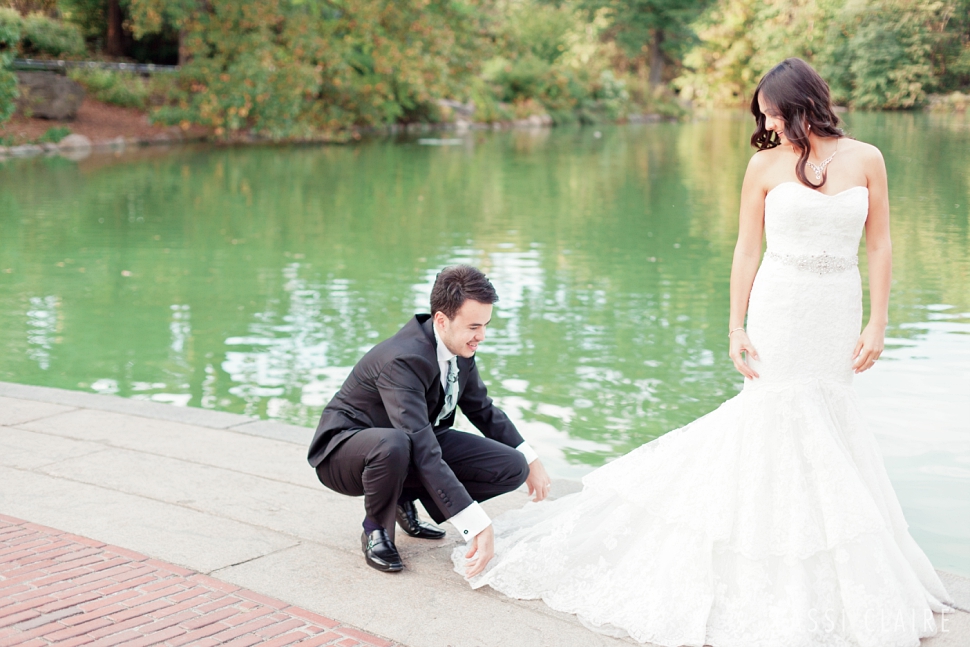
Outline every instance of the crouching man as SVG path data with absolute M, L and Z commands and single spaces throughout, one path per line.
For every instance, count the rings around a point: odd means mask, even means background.
M 325 486 L 344 495 L 364 497 L 362 548 L 367 564 L 386 573 L 404 568 L 394 542 L 396 522 L 410 536 L 432 540 L 444 538 L 444 530 L 419 519 L 414 502 L 419 500 L 437 524 L 448 520 L 469 543 L 467 576 L 480 574 L 494 554 L 494 537 L 490 519 L 478 503 L 518 488 L 524 481 L 537 501 L 547 497 L 551 482 L 542 464 L 504 412 L 492 404 L 474 361 L 478 345 L 484 340 L 497 294 L 485 275 L 471 266 L 445 267 L 437 277 L 431 295 L 431 315 L 417 314 L 398 333 L 374 347 L 358 362 L 343 385 L 324 410 L 309 450 L 308 460 Z M 485 437 L 451 429 L 457 407 Z

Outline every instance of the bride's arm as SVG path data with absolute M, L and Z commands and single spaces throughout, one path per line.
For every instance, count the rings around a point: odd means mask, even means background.
M 866 222 L 866 249 L 868 264 L 870 303 L 870 318 L 856 345 L 853 356 L 853 368 L 857 374 L 871 368 L 884 349 L 885 330 L 888 324 L 888 308 L 892 269 L 892 246 L 891 241 L 887 174 L 881 153 L 872 146 L 865 164 L 869 191 L 869 210 Z
M 743 352 L 757 359 L 757 353 L 743 329 L 750 292 L 761 257 L 764 222 L 764 202 L 766 193 L 763 181 L 768 154 L 763 152 L 754 154 L 749 163 L 742 186 L 738 238 L 734 253 L 730 283 L 730 315 L 729 319 L 730 355 L 737 370 L 747 378 L 754 379 L 759 375 L 744 362 Z

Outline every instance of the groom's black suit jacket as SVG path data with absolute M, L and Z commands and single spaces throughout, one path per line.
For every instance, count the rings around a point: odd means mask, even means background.
M 443 407 L 444 396 L 431 315 L 423 314 L 416 316 L 392 337 L 378 344 L 357 363 L 341 388 L 324 410 L 310 447 L 308 460 L 315 469 L 344 441 L 359 431 L 370 428 L 396 428 L 407 432 L 411 442 L 411 462 L 418 479 L 437 504 L 445 518 L 450 518 L 471 504 L 472 498 L 443 459 L 436 435 L 449 429 L 454 422 L 454 411 L 435 428 L 432 423 Z M 493 405 L 476 367 L 475 359 L 458 356 L 459 392 L 457 404 L 469 421 L 487 437 L 511 447 L 517 447 L 523 439 L 505 413 Z

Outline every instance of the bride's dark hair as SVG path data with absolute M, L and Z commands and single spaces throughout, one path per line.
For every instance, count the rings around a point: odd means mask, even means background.
M 776 111 L 785 124 L 784 131 L 786 137 L 800 155 L 796 168 L 796 174 L 800 182 L 812 188 L 818 188 L 825 184 L 828 172 L 824 172 L 821 181 L 817 186 L 808 180 L 805 169 L 811 150 L 809 130 L 821 137 L 842 137 L 846 135 L 838 125 L 840 120 L 832 108 L 829 86 L 813 68 L 800 58 L 789 58 L 774 66 L 760 81 L 751 100 L 751 111 L 756 121 L 756 129 L 751 138 L 751 145 L 760 150 L 770 149 L 780 144 L 777 134 L 765 128 L 766 118 L 760 109 L 758 99 L 762 95 L 766 104 Z

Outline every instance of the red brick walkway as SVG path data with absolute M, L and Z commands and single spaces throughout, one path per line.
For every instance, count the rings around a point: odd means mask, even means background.
M 342 647 L 392 647 L 392 643 L 316 614 L 218 580 L 117 547 L 9 517 L 0 514 L 0 647 L 43 647 L 47 645 L 100 647 L 197 646 L 265 647 L 338 645 Z

